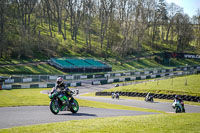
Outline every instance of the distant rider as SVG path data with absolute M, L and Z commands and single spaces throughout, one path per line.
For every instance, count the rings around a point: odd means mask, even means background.
M 151 101 L 153 97 L 151 95 L 149 91 L 146 96 L 146 101 Z
M 146 96 L 146 99 L 148 99 L 150 95 L 150 92 L 148 92 Z
M 183 112 L 185 112 L 184 103 L 184 102 L 181 98 L 176 95 L 175 96 L 174 102 L 177 101 L 179 101 L 182 107 Z

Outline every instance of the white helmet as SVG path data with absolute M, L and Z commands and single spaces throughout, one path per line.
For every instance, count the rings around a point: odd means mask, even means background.
M 63 82 L 64 81 L 62 77 L 58 77 L 56 81 L 57 85 L 61 85 Z

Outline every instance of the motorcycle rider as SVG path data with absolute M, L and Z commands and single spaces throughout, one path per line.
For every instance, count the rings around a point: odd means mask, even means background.
M 55 89 L 59 92 L 58 96 L 62 102 L 63 104 L 64 105 L 68 105 L 69 103 L 69 98 L 72 94 L 72 92 L 67 86 L 64 82 L 63 78 L 62 77 L 58 77 L 56 81 L 56 86 L 53 88 Z M 66 98 L 68 99 L 64 99 L 64 96 L 68 97 Z
M 150 92 L 148 92 L 146 96 L 146 100 L 147 99 L 149 98 Z
M 179 101 L 182 107 L 182 111 L 185 112 L 184 103 L 184 101 L 179 97 L 177 96 L 179 95 L 175 95 L 174 103 L 175 101 Z
M 146 101 L 151 101 L 153 98 L 150 93 L 149 91 L 146 96 Z

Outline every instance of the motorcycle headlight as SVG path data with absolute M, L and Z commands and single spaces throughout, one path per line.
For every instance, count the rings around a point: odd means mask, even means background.
M 52 94 L 49 94 L 49 98 L 51 99 L 53 97 Z

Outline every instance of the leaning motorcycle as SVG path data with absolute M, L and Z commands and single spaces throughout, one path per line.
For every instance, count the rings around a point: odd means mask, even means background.
M 112 93 L 112 99 L 116 98 L 117 99 L 119 100 L 119 93 L 115 92 L 117 93 Z
M 185 112 L 185 110 L 183 106 L 184 106 L 184 103 L 179 102 L 181 101 L 175 100 L 172 105 L 172 108 L 175 109 L 175 113 L 180 113 Z
M 145 97 L 145 101 L 148 102 L 154 102 L 153 96 L 147 96 L 149 97 Z
M 60 99 L 60 95 L 61 93 L 65 94 L 65 91 L 61 92 L 57 91 L 56 89 L 52 89 L 51 93 L 49 95 L 50 100 L 51 98 L 50 105 L 50 109 L 53 114 L 58 114 L 60 110 L 61 111 L 71 111 L 73 113 L 77 113 L 79 109 L 79 105 L 76 99 L 73 98 L 73 96 L 74 92 L 70 92 L 73 94 L 69 97 L 69 103 L 67 104 L 63 104 L 61 100 Z M 64 95 L 63 97 L 66 101 L 68 97 Z

